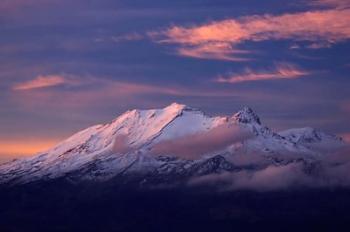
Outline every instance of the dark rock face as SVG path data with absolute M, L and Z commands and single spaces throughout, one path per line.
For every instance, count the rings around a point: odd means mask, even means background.
M 156 169 L 152 172 L 143 177 L 141 182 L 143 186 L 150 186 L 160 184 L 165 184 L 184 185 L 190 179 L 194 177 L 202 176 L 212 174 L 216 174 L 225 172 L 229 172 L 238 171 L 242 168 L 236 167 L 233 163 L 228 162 L 223 156 L 219 155 L 206 160 L 199 162 L 195 162 L 190 160 L 186 161 L 180 161 L 176 159 L 172 159 L 162 166 Z
M 237 122 L 246 124 L 251 123 L 256 123 L 260 125 L 261 125 L 261 122 L 259 117 L 252 109 L 248 107 L 244 107 L 241 111 L 237 112 L 233 117 Z

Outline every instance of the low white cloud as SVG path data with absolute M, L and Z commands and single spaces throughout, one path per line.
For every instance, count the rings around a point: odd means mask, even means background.
M 163 141 L 156 144 L 152 147 L 151 153 L 155 155 L 171 155 L 182 158 L 187 159 L 197 159 L 206 154 L 212 152 L 219 151 L 234 143 L 241 142 L 253 136 L 252 134 L 236 125 L 230 123 L 226 123 L 226 124 L 218 126 L 210 130 L 203 132 L 199 133 L 191 134 L 175 139 Z
M 202 185 L 222 183 L 223 190 L 244 190 L 267 191 L 271 191 L 287 189 L 291 187 L 305 185 L 312 182 L 311 178 L 307 177 L 302 171 L 302 167 L 300 163 L 291 163 L 291 164 L 280 166 L 275 166 L 271 165 L 263 169 L 254 171 L 246 170 L 230 173 L 229 172 L 218 174 L 214 174 L 200 177 L 192 179 L 189 183 L 191 185 Z
M 325 155 L 318 160 L 312 163 L 308 163 L 297 159 L 287 159 L 278 164 L 273 164 L 266 159 L 262 154 L 257 154 L 250 159 L 251 154 L 239 155 L 239 158 L 234 158 L 230 161 L 238 165 L 242 165 L 241 161 L 244 156 L 243 165 L 254 165 L 256 169 L 246 168 L 236 172 L 225 172 L 217 174 L 210 174 L 193 178 L 188 182 L 189 186 L 204 186 L 208 185 L 217 187 L 221 191 L 246 190 L 250 190 L 263 192 L 268 191 L 276 191 L 292 189 L 311 188 L 346 187 L 350 187 L 350 147 L 343 147 L 342 149 Z M 281 153 L 280 160 L 285 159 Z

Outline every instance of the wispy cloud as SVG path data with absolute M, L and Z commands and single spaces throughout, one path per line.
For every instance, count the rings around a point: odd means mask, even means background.
M 184 56 L 195 58 L 206 59 L 213 59 L 231 61 L 245 61 L 249 59 L 247 58 L 234 56 L 237 54 L 246 54 L 250 52 L 244 50 L 234 49 L 232 45 L 228 43 L 222 42 L 214 42 L 212 43 L 208 43 L 201 45 L 195 46 L 183 47 L 178 49 L 178 54 Z
M 180 55 L 198 58 L 207 58 L 226 60 L 241 60 L 242 51 L 236 47 L 241 44 L 247 41 L 251 41 L 256 42 L 268 40 L 283 40 L 306 41 L 310 42 L 314 44 L 318 43 L 331 44 L 350 39 L 350 27 L 348 22 L 350 21 L 350 9 L 336 8 L 324 10 L 316 10 L 294 13 L 288 13 L 280 15 L 256 15 L 243 17 L 236 19 L 231 19 L 211 22 L 203 25 L 190 27 L 174 26 L 163 31 L 150 33 L 150 36 L 159 43 L 170 43 L 179 45 L 177 52 Z
M 152 147 L 151 152 L 154 155 L 172 155 L 186 159 L 197 159 L 205 154 L 221 150 L 232 144 L 238 143 L 248 139 L 253 136 L 250 132 L 230 123 L 228 123 L 218 126 L 207 131 L 186 135 L 175 139 L 162 141 Z
M 35 78 L 31 80 L 24 82 L 18 83 L 13 86 L 13 90 L 29 90 L 43 88 L 51 87 L 61 85 L 69 82 L 64 76 L 60 75 L 50 75 L 44 76 L 40 75 Z
M 339 9 L 343 9 L 348 8 L 350 7 L 350 1 L 348 0 L 315 0 L 310 2 L 311 5 L 316 5 L 323 6 L 334 7 Z
M 134 33 L 124 34 L 125 35 L 112 36 L 112 41 L 119 43 L 119 42 L 132 41 L 136 41 L 141 40 L 145 37 L 143 35 L 139 33 L 133 32 Z
M 93 102 L 104 102 L 119 99 L 132 99 L 138 96 L 145 95 L 162 95 L 172 97 L 234 97 L 241 95 L 246 95 L 246 91 L 242 92 L 238 91 L 234 93 L 228 89 L 213 89 L 209 86 L 205 85 L 199 85 L 195 88 L 174 84 L 168 85 L 167 87 L 150 83 L 145 83 L 125 81 L 121 81 L 106 77 L 80 76 L 69 74 L 53 74 L 44 76 L 40 75 L 33 79 L 23 82 L 16 83 L 12 87 L 13 92 L 12 96 L 17 102 L 21 102 L 26 106 L 32 106 L 44 104 L 46 102 L 56 102 L 56 105 L 67 105 L 78 106 L 89 105 Z M 58 88 L 51 88 L 53 87 L 60 87 Z M 65 99 L 71 99 L 68 101 Z
M 242 98 L 247 99 L 273 99 L 273 94 L 258 90 L 238 90 L 234 91 L 221 85 L 219 89 L 212 88 L 212 83 L 206 83 L 211 86 L 199 85 L 194 88 L 189 86 L 170 84 L 167 87 L 151 83 L 129 82 L 118 81 L 104 77 L 96 77 L 74 76 L 78 80 L 73 84 L 69 84 L 68 87 L 64 84 L 55 88 L 47 88 L 33 89 L 29 91 L 11 91 L 8 97 L 12 105 L 17 107 L 22 110 L 29 112 L 33 112 L 44 109 L 52 112 L 54 116 L 65 117 L 67 112 L 75 112 L 79 118 L 87 112 L 96 112 L 114 108 L 118 105 L 117 109 L 123 109 L 133 107 L 152 106 L 165 102 L 170 99 L 195 98 L 195 99 L 208 98 L 213 100 L 218 99 Z M 72 118 L 72 114 L 69 113 L 67 117 Z
M 14 93 L 12 96 L 15 101 L 26 107 L 32 108 L 38 106 L 50 105 L 54 107 L 77 108 L 83 108 L 86 106 L 90 107 L 91 103 L 99 103 L 114 100 L 124 100 L 146 94 L 156 94 L 179 95 L 181 94 L 182 90 L 175 88 L 177 87 L 169 88 L 139 83 L 125 82 L 118 81 L 101 78 L 89 77 L 51 75 L 44 77 L 39 77 L 27 82 L 16 84 L 18 85 L 13 86 Z M 59 86 L 63 86 L 67 85 L 72 87 L 64 91 L 60 88 L 49 89 L 48 87 Z M 86 86 L 88 88 L 76 88 L 76 87 Z M 90 88 L 92 86 L 95 88 Z
M 289 64 L 279 64 L 274 70 L 266 71 L 267 70 L 261 71 L 253 71 L 252 69 L 248 69 L 243 73 L 238 74 L 232 73 L 231 73 L 225 77 L 221 76 L 215 79 L 216 82 L 223 83 L 231 83 L 231 84 L 250 81 L 275 80 L 273 79 L 294 79 L 302 77 L 310 74 L 310 72 L 301 69 L 293 65 Z

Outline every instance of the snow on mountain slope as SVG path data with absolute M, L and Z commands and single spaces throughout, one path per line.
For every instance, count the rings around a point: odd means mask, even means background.
M 160 141 L 172 139 L 184 136 L 190 134 L 198 133 L 212 129 L 214 127 L 221 125 L 226 122 L 227 118 L 225 117 L 208 117 L 201 111 L 185 107 L 182 113 L 180 120 L 175 120 L 165 128 L 164 127 L 163 133 L 153 142 L 160 142 Z
M 308 127 L 304 127 L 306 128 L 299 128 L 286 130 L 279 133 L 279 134 L 296 143 L 301 143 L 305 144 L 314 143 L 324 142 L 324 141 L 340 143 L 342 142 L 342 139 L 333 135 L 330 135 L 316 129 Z
M 316 129 L 308 127 L 304 127 L 306 128 L 299 128 L 286 130 L 278 133 L 288 140 L 293 142 L 297 144 L 300 144 L 306 147 L 314 150 L 323 151 L 331 151 L 338 148 L 343 146 L 344 142 L 341 138 L 334 135 L 331 135 Z
M 210 117 L 198 110 L 177 103 L 173 103 L 163 109 L 141 110 L 128 111 L 107 124 L 94 126 L 77 133 L 53 148 L 36 156 L 7 163 L 0 166 L 0 183 L 26 183 L 39 180 L 46 180 L 70 176 L 86 180 L 107 180 L 119 175 L 127 173 L 131 174 L 144 175 L 157 172 L 162 173 L 166 170 L 173 172 L 181 172 L 186 169 L 186 173 L 206 172 L 197 168 L 206 163 L 215 165 L 220 168 L 223 164 L 228 165 L 221 159 L 215 159 L 220 152 L 229 156 L 241 151 L 249 153 L 255 152 L 267 155 L 301 154 L 310 157 L 316 157 L 319 152 L 304 144 L 311 138 L 319 138 L 307 130 L 300 131 L 292 130 L 277 134 L 261 124 L 259 117 L 250 109 L 246 107 L 231 117 Z M 214 152 L 210 155 L 199 157 L 194 160 L 184 160 L 177 157 L 173 159 L 163 159 L 154 154 L 150 154 L 149 150 L 154 146 L 164 141 L 173 141 L 179 138 L 188 138 L 195 137 L 202 133 L 214 133 L 215 129 L 227 124 L 232 124 L 244 130 L 250 131 L 253 136 L 249 139 Z M 319 133 L 315 133 L 328 141 L 338 140 L 338 138 Z M 214 170 L 213 167 L 204 166 L 206 170 Z M 161 154 L 172 158 L 174 154 Z M 321 145 L 324 140 L 317 140 Z M 216 162 L 209 162 L 212 158 Z
M 145 110 L 135 110 L 129 111 L 123 114 L 110 123 L 103 125 L 97 125 L 77 133 L 53 148 L 32 158 L 14 161 L 0 166 L 0 171 L 3 175 L 0 178 L 0 182 L 8 181 L 13 179 L 20 178 L 24 182 L 36 180 L 44 176 L 50 178 L 56 178 L 83 167 L 98 160 L 108 160 L 110 157 L 114 161 L 111 174 L 121 172 L 124 168 L 134 164 L 136 167 L 136 160 L 145 165 L 146 157 L 140 157 L 136 151 L 149 144 L 154 140 L 158 142 L 201 131 L 210 129 L 220 124 L 221 118 L 211 118 L 206 116 L 201 112 L 179 104 L 174 103 L 163 109 Z M 119 149 L 120 146 L 128 147 L 121 153 Z M 109 163 L 107 169 L 111 168 Z M 165 134 L 161 130 L 166 130 Z M 119 143 L 116 149 L 116 143 Z
M 242 127 L 246 128 L 256 136 L 244 142 L 243 148 L 247 153 L 251 153 L 255 152 L 264 153 L 271 155 L 279 155 L 298 154 L 304 155 L 308 157 L 316 155 L 316 153 L 302 145 L 293 141 L 286 139 L 279 134 L 274 132 L 267 127 L 261 124 L 260 118 L 256 115 L 252 109 L 246 107 L 234 115 L 233 118 Z

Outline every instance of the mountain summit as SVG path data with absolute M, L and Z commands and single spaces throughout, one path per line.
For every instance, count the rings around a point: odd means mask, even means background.
M 250 108 L 248 107 L 244 107 L 243 109 L 235 114 L 234 115 L 233 117 L 239 122 L 242 123 L 255 123 L 261 125 L 260 119 L 256 113 Z
M 284 157 L 293 157 L 287 159 L 295 159 L 300 158 L 312 160 L 322 155 L 321 149 L 313 149 L 317 145 L 330 144 L 334 147 L 341 146 L 342 140 L 323 132 L 311 133 L 309 129 L 295 129 L 277 133 L 262 125 L 259 117 L 252 109 L 245 107 L 231 117 L 224 116 L 210 117 L 201 111 L 181 104 L 174 103 L 162 109 L 138 110 L 127 111 L 109 123 L 93 126 L 79 132 L 47 151 L 30 158 L 16 160 L 0 166 L 0 183 L 14 185 L 28 183 L 36 181 L 48 181 L 58 179 L 63 179 L 76 182 L 85 181 L 109 181 L 118 178 L 124 181 L 130 179 L 139 179 L 142 183 L 155 181 L 159 182 L 166 181 L 175 182 L 197 176 L 213 173 L 230 172 L 244 168 L 239 164 L 232 162 L 232 158 L 243 154 L 247 157 L 253 153 L 270 160 L 280 159 Z

